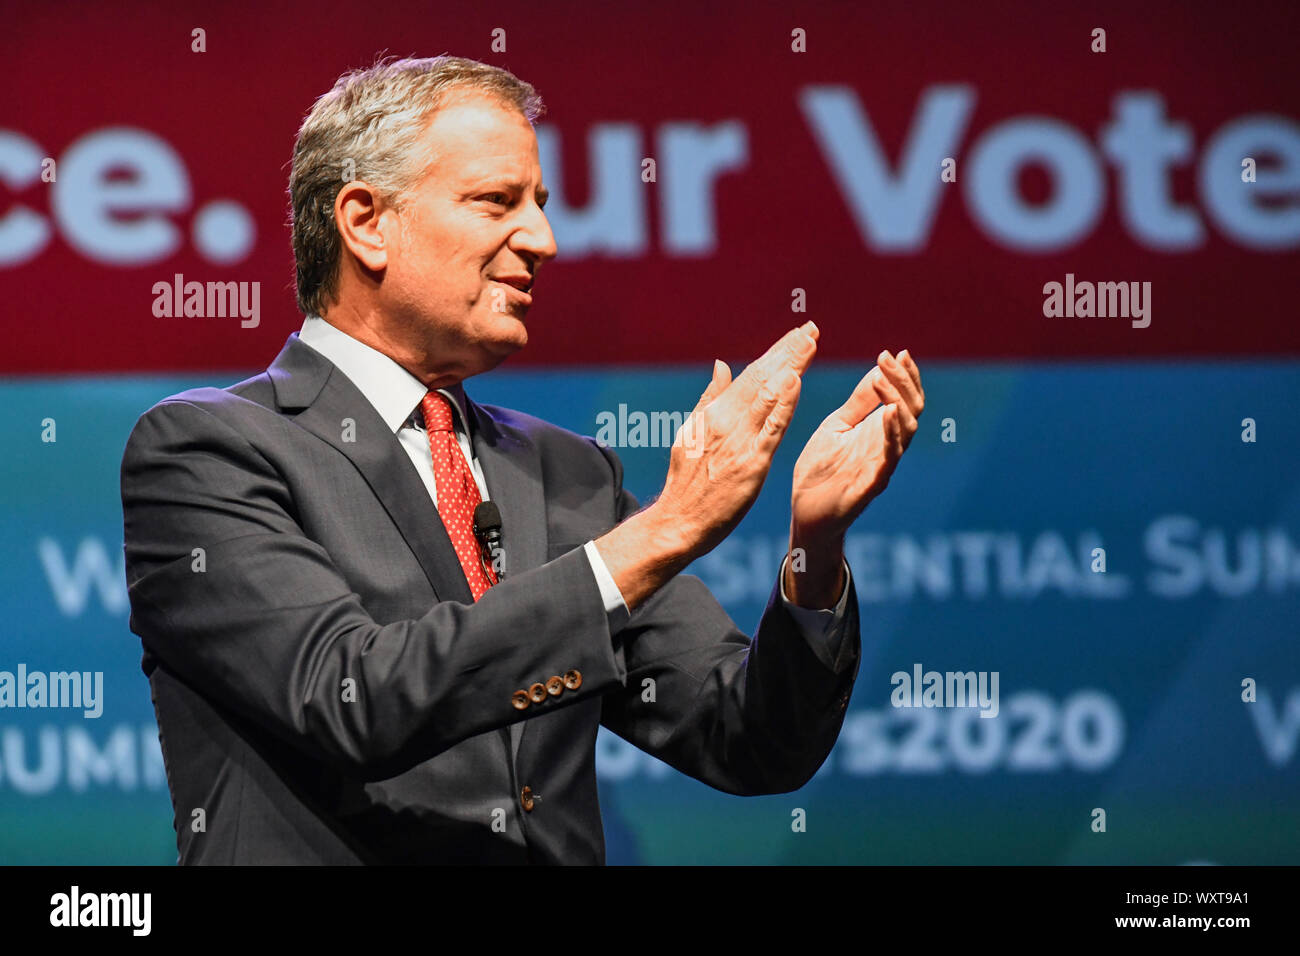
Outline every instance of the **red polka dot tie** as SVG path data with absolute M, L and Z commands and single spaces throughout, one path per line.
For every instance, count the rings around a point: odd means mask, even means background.
M 437 490 L 437 509 L 456 552 L 475 601 L 495 582 L 495 577 L 489 578 L 490 568 L 485 572 L 479 544 L 473 533 L 473 513 L 482 499 L 476 482 L 453 430 L 453 411 L 446 397 L 435 391 L 429 391 L 423 399 L 421 407 L 430 444 Z

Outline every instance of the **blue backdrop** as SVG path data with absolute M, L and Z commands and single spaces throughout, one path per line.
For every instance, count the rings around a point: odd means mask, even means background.
M 798 793 L 745 800 L 712 791 L 603 732 L 598 748 L 602 801 L 610 863 L 1300 863 L 1296 746 L 1300 730 L 1300 484 L 1297 480 L 1299 363 L 1004 365 L 923 363 L 928 402 L 921 429 L 889 488 L 860 519 L 846 547 L 862 611 L 863 660 L 840 741 L 820 773 Z M 244 376 L 37 379 L 0 384 L 6 457 L 0 491 L 8 512 L 0 536 L 0 599 L 8 625 L 0 671 L 103 671 L 102 715 L 67 709 L 0 709 L 0 863 L 173 863 L 176 856 L 172 817 L 138 640 L 128 629 L 117 471 L 124 442 L 139 413 L 168 394 L 201 384 L 228 384 Z M 798 415 L 756 506 L 729 540 L 692 566 L 746 632 L 756 625 L 786 546 L 790 468 L 808 433 L 850 390 L 864 368 L 817 364 L 806 377 Z M 495 372 L 466 385 L 474 398 L 523 410 L 593 436 L 601 414 L 627 409 L 690 410 L 707 380 L 704 368 Z M 999 714 L 988 720 L 969 708 L 891 707 L 892 673 L 923 670 L 998 672 Z M 666 447 L 620 447 L 628 487 L 643 501 L 657 492 L 668 464 Z

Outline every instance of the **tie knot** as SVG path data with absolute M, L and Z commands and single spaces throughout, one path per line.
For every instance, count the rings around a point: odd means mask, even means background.
M 453 432 L 453 414 L 449 401 L 441 393 L 430 390 L 422 400 L 422 409 L 426 431 L 431 432 Z

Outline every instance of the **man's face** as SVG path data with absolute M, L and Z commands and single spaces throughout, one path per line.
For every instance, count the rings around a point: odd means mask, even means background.
M 546 199 L 534 130 L 521 113 L 482 95 L 462 94 L 434 113 L 423 132 L 419 156 L 429 164 L 408 189 L 380 289 L 381 306 L 394 331 L 408 343 L 418 363 L 443 375 L 461 379 L 490 369 L 527 344 L 526 315 L 532 303 L 531 295 L 515 286 L 530 287 L 539 266 L 556 255 L 555 239 L 542 209 Z

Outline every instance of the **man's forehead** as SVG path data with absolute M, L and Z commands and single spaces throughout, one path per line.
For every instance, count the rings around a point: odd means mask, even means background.
M 430 115 L 425 128 L 426 133 L 440 137 L 459 139 L 490 140 L 501 142 L 517 141 L 536 142 L 533 127 L 522 113 L 502 101 L 482 95 L 466 96 L 462 94 L 449 99 Z
M 526 179 L 538 163 L 537 141 L 532 126 L 521 112 L 483 95 L 471 97 L 461 95 L 433 113 L 425 130 L 425 138 L 446 173 L 458 177 L 506 176 L 521 180 Z

